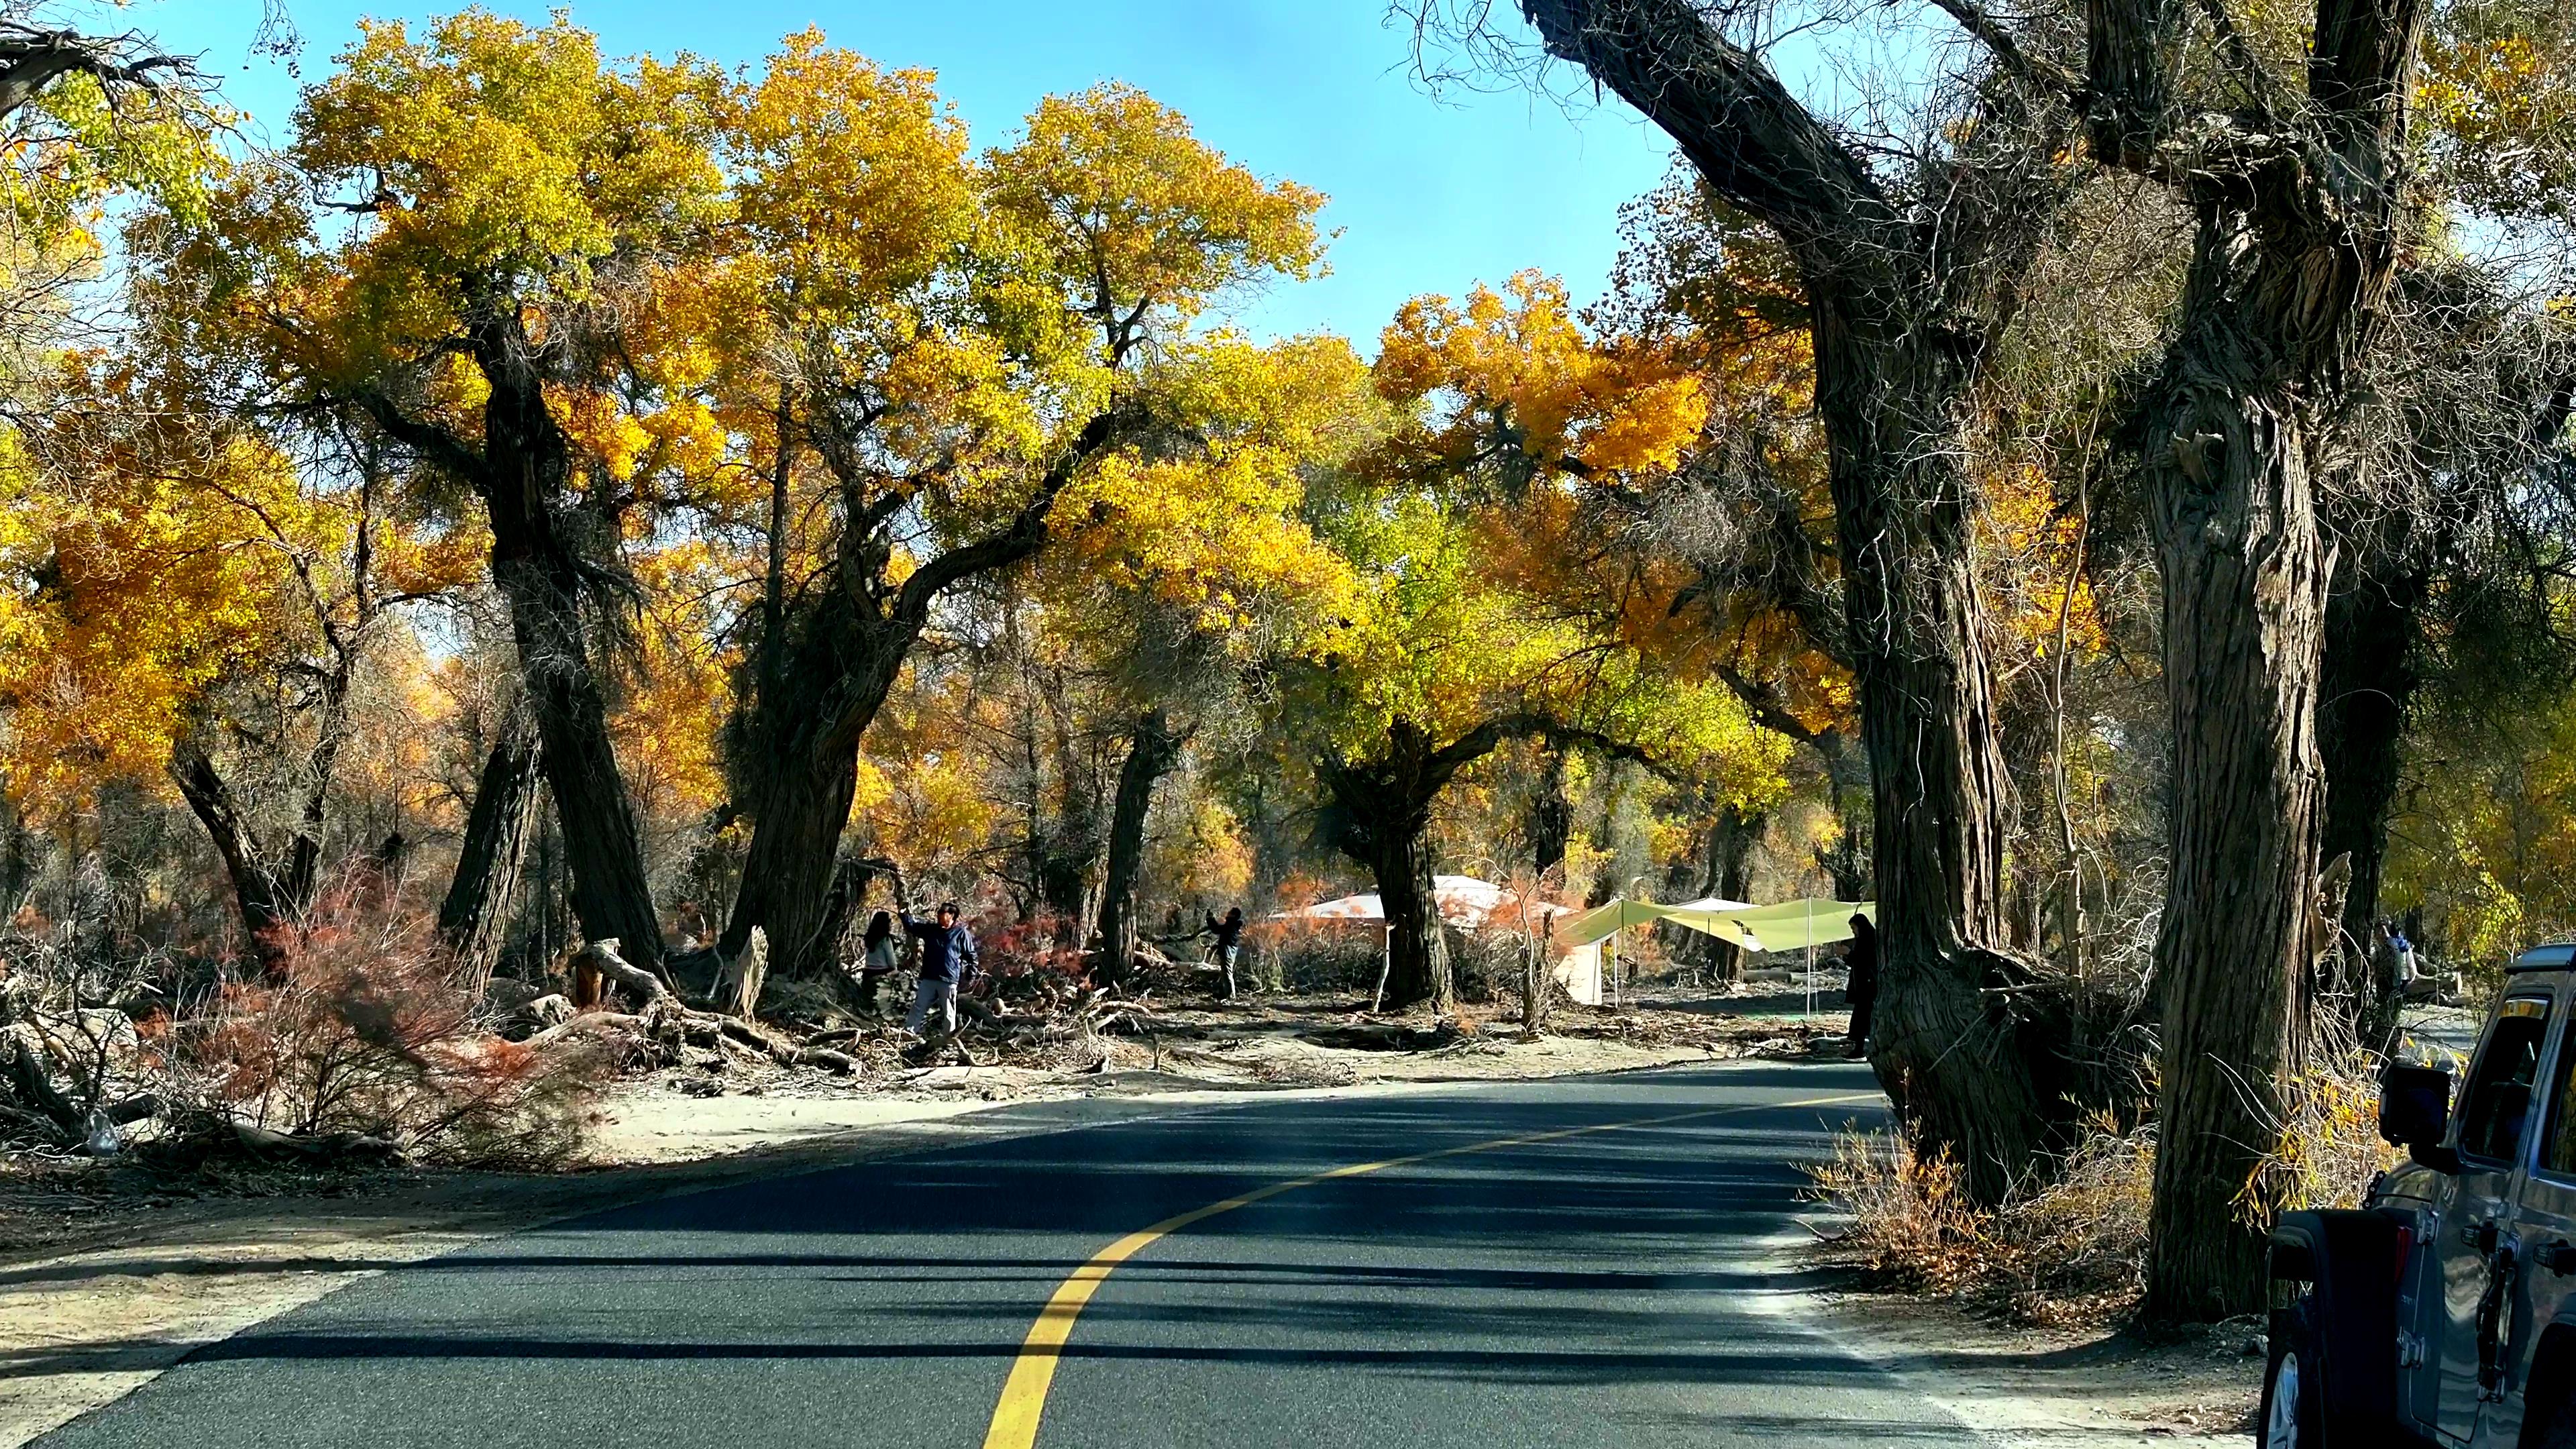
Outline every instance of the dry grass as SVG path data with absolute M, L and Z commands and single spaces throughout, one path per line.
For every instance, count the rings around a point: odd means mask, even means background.
M 2104 1119 L 2089 1126 L 2056 1180 L 1987 1210 L 1968 1200 L 1957 1166 L 1941 1156 L 1925 1159 L 1904 1133 L 1845 1133 L 1829 1161 L 1809 1166 L 1813 1196 L 1849 1215 L 1849 1226 L 1824 1246 L 1826 1258 L 1858 1269 L 1877 1288 L 1949 1299 L 2006 1322 L 2051 1327 L 2097 1326 L 2130 1315 L 2141 1296 L 2155 1156 L 2152 1125 L 2124 1134 Z M 2266 1173 L 2290 1208 L 2355 1205 L 2371 1177 L 2393 1159 L 2376 1132 L 2377 1066 L 2357 1052 L 2340 1051 L 2307 1078 Z
M 1809 1168 L 1815 1195 L 1850 1215 L 1850 1226 L 1830 1243 L 1832 1257 L 1859 1268 L 1878 1287 L 1957 1300 L 2008 1321 L 2058 1326 L 2101 1321 L 2125 1311 L 2138 1298 L 2153 1164 L 2152 1135 L 2143 1130 L 2125 1136 L 2098 1126 L 2075 1151 L 2059 1181 L 1989 1211 L 1968 1199 L 1957 1165 L 1941 1155 L 1925 1159 L 1903 1133 L 1846 1133 L 1838 1139 L 1833 1159 Z

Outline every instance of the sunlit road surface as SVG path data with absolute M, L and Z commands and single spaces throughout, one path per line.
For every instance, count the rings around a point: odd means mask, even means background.
M 1782 1242 L 1800 1211 L 1798 1162 L 1820 1156 L 1831 1129 L 1884 1112 L 1860 1067 L 1757 1064 L 1560 1082 L 1443 1087 L 1389 1096 L 1267 1101 L 873 1161 L 629 1207 L 385 1273 L 205 1351 L 128 1398 L 38 1442 L 52 1449 L 155 1449 L 159 1446 L 653 1446 L 928 1446 L 1165 1449 L 1187 1446 L 1560 1446 L 1974 1444 L 1974 1436 L 1853 1351 L 1788 1284 Z

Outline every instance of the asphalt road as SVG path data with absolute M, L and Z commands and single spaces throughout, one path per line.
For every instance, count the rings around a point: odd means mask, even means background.
M 1272 1100 L 916 1154 L 631 1206 L 386 1273 L 206 1350 L 129 1397 L 38 1442 L 50 1449 L 160 1449 L 164 1446 L 468 1446 L 903 1446 L 1190 1449 L 1200 1446 L 1552 1446 L 1975 1444 L 1973 1435 L 1848 1349 L 1779 1275 L 1799 1178 L 1790 1163 L 1817 1153 L 1829 1128 L 1882 1110 L 1864 1071 L 1843 1066 L 1761 1065 L 1322 1100 Z

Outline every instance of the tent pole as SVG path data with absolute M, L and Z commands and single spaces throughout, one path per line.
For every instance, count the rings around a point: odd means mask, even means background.
M 1382 1008 L 1383 994 L 1391 974 L 1392 944 L 1392 925 L 1382 928 L 1382 955 L 1381 972 L 1372 1001 L 1371 1014 L 1377 1014 Z

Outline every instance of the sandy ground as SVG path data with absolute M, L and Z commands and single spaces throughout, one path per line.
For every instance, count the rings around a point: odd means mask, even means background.
M 2157 1343 L 2111 1329 L 2072 1331 L 2008 1327 L 1985 1321 L 1947 1304 L 1881 1293 L 1826 1294 L 1844 1341 L 1879 1360 L 1984 1436 L 2019 1449 L 2133 1449 L 2137 1446 L 2242 1446 L 2254 1431 L 2264 1363 L 2259 1320 L 2235 1320 Z
M 189 1353 L 367 1275 L 510 1231 L 623 1202 L 814 1165 L 1173 1110 L 1261 1091 L 1340 1096 L 1439 1082 L 1547 1077 L 1833 1049 L 1841 1018 L 1796 1019 L 1800 999 L 1750 997 L 1723 1001 L 1662 999 L 1618 1012 L 1564 1008 L 1547 1037 L 1530 1042 L 1512 1028 L 1471 1030 L 1423 1050 L 1325 1044 L 1371 1027 L 1345 998 L 1291 998 L 1164 1007 L 1148 1032 L 1109 1039 L 1078 1070 L 947 1062 L 859 1080 L 762 1064 L 715 1079 L 683 1066 L 619 1082 L 597 1106 L 585 1160 L 561 1175 L 412 1171 L 168 1183 L 129 1165 L 19 1162 L 0 1169 L 0 1449 L 11 1449 L 138 1386 Z M 1068 1108 L 1050 1120 L 978 1119 L 1001 1104 L 1063 1101 Z

